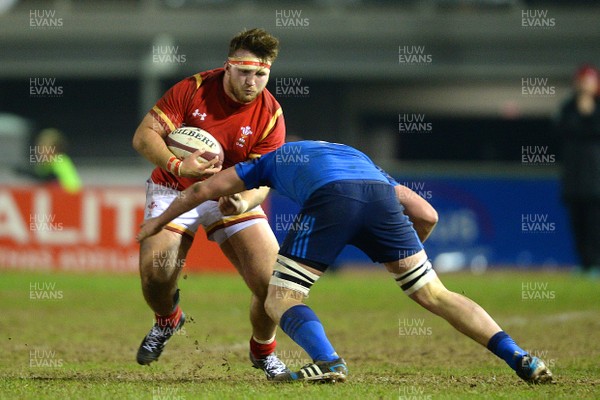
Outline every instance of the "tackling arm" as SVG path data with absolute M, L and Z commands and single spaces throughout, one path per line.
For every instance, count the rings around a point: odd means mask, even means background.
M 136 236 L 136 240 L 140 242 L 144 239 L 157 233 L 171 221 L 180 215 L 194 208 L 205 201 L 218 197 L 231 195 L 245 190 L 245 186 L 243 181 L 238 176 L 235 168 L 229 168 L 226 170 L 217 174 L 202 182 L 198 182 L 189 187 L 178 196 L 162 214 L 155 218 L 148 219 L 142 223 L 140 231 Z

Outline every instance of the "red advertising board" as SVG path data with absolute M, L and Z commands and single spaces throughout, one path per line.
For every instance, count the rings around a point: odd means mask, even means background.
M 30 269 L 76 271 L 104 271 L 137 272 L 139 246 L 135 240 L 135 235 L 143 217 L 145 196 L 143 188 L 105 187 L 87 187 L 77 194 L 69 194 L 54 185 L 44 186 L 20 186 L 0 187 L 0 268 L 11 269 Z M 186 271 L 235 271 L 216 244 L 207 240 L 203 232 L 199 230 L 186 262 Z

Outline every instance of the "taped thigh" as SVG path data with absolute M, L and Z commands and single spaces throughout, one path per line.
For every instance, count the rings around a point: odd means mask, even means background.
M 433 280 L 437 275 L 430 262 L 427 258 L 425 261 L 408 271 L 402 274 L 393 274 L 396 281 L 406 295 L 410 295 L 420 289 L 425 285 Z
M 311 287 L 318 280 L 319 276 L 309 271 L 297 262 L 289 258 L 279 254 L 270 280 L 270 285 L 281 287 L 302 293 L 307 298 Z

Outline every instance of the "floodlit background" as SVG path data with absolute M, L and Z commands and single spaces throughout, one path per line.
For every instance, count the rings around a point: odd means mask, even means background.
M 537 267 L 571 267 L 579 264 L 566 211 L 561 201 L 559 180 L 563 142 L 552 124 L 562 102 L 571 96 L 574 72 L 582 63 L 600 64 L 600 7 L 585 1 L 450 0 L 396 1 L 354 0 L 289 1 L 169 0 L 128 0 L 120 1 L 60 0 L 52 1 L 0 1 L 0 151 L 1 173 L 0 266 L 31 268 L 135 270 L 137 248 L 132 239 L 143 208 L 143 186 L 152 167 L 132 150 L 131 139 L 138 122 L 167 88 L 184 77 L 223 65 L 230 38 L 243 28 L 262 27 L 281 39 L 280 55 L 273 66 L 268 88 L 283 106 L 289 137 L 343 142 L 362 149 L 400 181 L 431 202 L 441 215 L 439 225 L 426 245 L 439 270 L 469 268 L 479 271 L 498 266 Z M 82 177 L 83 191 L 66 197 L 53 185 L 45 186 L 16 171 L 33 167 L 40 160 L 32 143 L 37 132 L 50 127 L 62 130 L 68 141 L 68 152 Z M 285 235 L 284 221 L 296 210 L 275 194 L 269 205 L 272 226 L 279 239 Z M 226 261 L 217 254 L 203 261 L 190 257 L 190 267 L 228 269 Z M 349 248 L 337 264 L 363 264 L 365 257 Z

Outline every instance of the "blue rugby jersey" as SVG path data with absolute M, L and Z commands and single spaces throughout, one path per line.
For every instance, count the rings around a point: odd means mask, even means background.
M 258 159 L 236 164 L 235 168 L 238 175 L 244 182 L 246 188 L 250 189 L 265 185 L 273 188 L 283 195 L 302 205 L 314 191 L 326 184 L 336 181 L 351 180 L 368 180 L 384 182 L 396 186 L 397 182 L 373 163 L 371 159 L 363 153 L 347 145 L 318 141 L 300 141 L 285 144 L 276 150 L 266 154 Z

